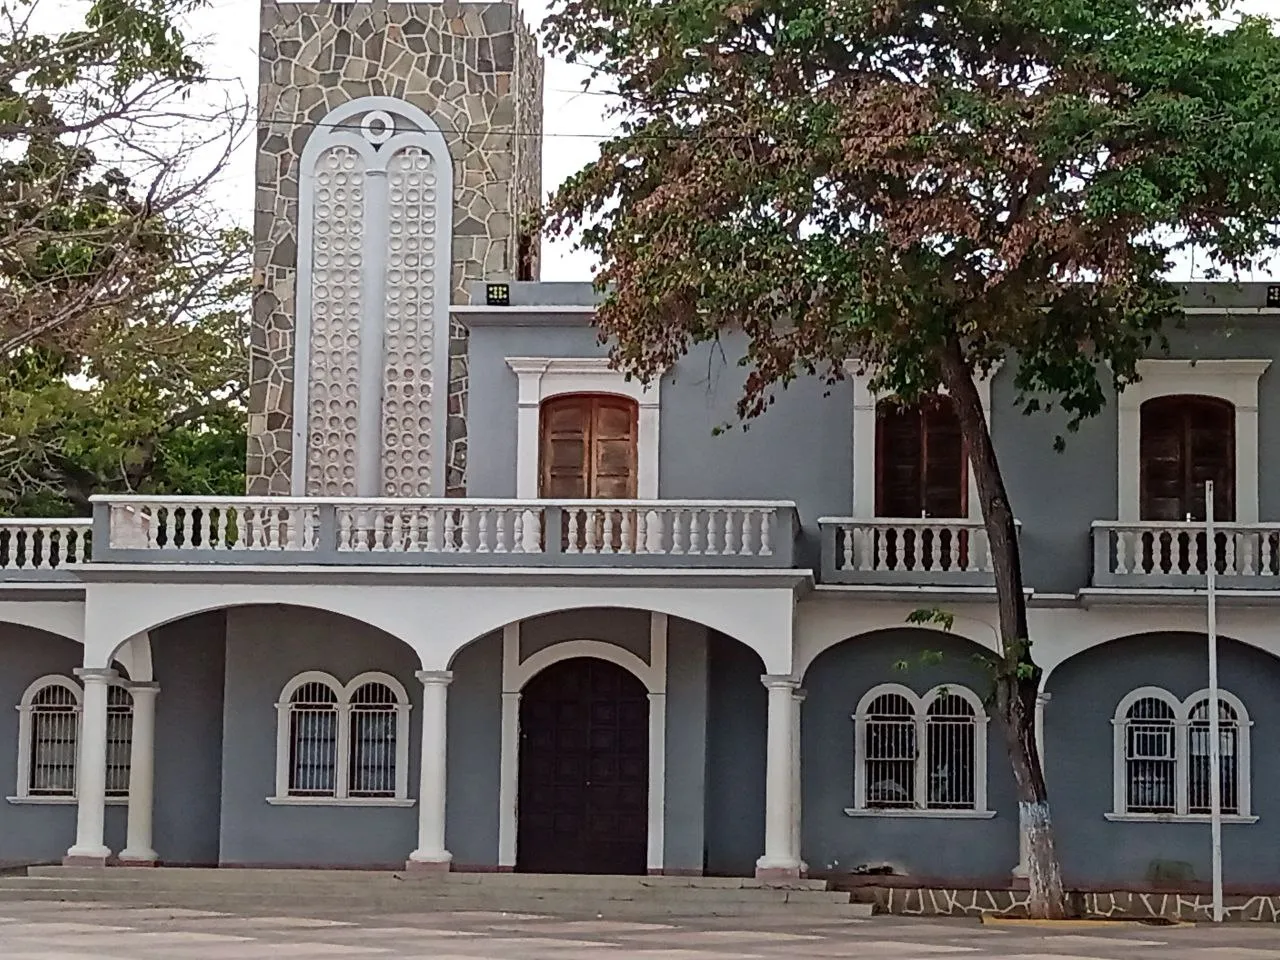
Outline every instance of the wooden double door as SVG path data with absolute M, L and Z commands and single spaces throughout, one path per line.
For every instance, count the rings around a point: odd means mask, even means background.
M 521 692 L 520 717 L 517 871 L 540 873 L 640 874 L 646 873 L 648 817 L 648 694 L 643 684 L 630 672 L 610 662 L 582 656 L 558 662 L 533 677 Z

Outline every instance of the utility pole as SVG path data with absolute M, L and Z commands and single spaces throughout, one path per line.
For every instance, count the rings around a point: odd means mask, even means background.
M 1216 924 L 1224 920 L 1222 853 L 1221 758 L 1217 640 L 1216 598 L 1217 557 L 1213 481 L 1207 481 L 1205 485 L 1206 518 L 1205 529 L 1208 656 L 1208 685 L 1211 859 L 1213 919 Z

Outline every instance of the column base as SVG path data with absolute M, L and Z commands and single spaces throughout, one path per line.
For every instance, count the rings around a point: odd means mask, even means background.
M 76 867 L 105 867 L 111 857 L 111 849 L 104 847 L 89 847 L 83 848 L 74 846 L 67 851 L 62 861 L 63 866 Z
M 756 879 L 768 882 L 782 882 L 801 879 L 802 873 L 801 864 L 795 861 L 772 861 L 761 857 L 756 864 L 755 875 Z
M 426 858 L 418 859 L 412 853 L 406 862 L 405 871 L 411 874 L 442 874 L 450 872 L 452 865 L 452 856 L 446 852 L 433 858 Z
M 118 855 L 117 859 L 119 866 L 138 867 L 155 867 L 159 865 L 158 856 L 154 851 L 141 851 L 137 852 L 125 850 Z

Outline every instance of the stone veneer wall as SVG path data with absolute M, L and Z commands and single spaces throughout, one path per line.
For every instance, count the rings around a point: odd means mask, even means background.
M 250 495 L 288 495 L 291 474 L 299 158 L 314 124 L 336 106 L 366 95 L 399 97 L 431 114 L 446 136 L 454 167 L 454 235 L 452 239 L 451 303 L 467 303 L 470 281 L 513 279 L 519 222 L 539 207 L 541 190 L 542 60 L 514 2 L 470 3 L 279 3 L 263 0 L 261 19 L 259 125 L 255 209 L 255 293 L 252 332 L 247 475 Z M 452 495 L 465 492 L 467 381 L 466 330 L 451 319 L 449 379 L 447 488 Z

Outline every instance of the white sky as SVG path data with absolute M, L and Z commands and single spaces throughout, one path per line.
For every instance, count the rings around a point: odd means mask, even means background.
M 547 59 L 545 78 L 543 159 L 543 190 L 549 191 L 597 156 L 599 143 L 615 129 L 603 115 L 611 98 L 581 91 L 586 69 Z M 252 102 L 256 102 L 259 0 L 210 0 L 210 5 L 192 16 L 190 34 L 208 44 L 200 56 L 212 75 L 241 84 Z M 252 222 L 253 182 L 253 138 L 240 148 L 223 182 L 228 212 L 247 228 Z M 543 280 L 589 280 L 595 267 L 595 257 L 573 250 L 571 242 L 550 242 L 543 238 Z M 548 7 L 548 0 L 524 0 L 520 5 L 525 19 L 537 29 Z M 1241 9 L 1280 18 L 1280 0 L 1242 0 Z M 1199 273 L 1188 259 L 1175 273 L 1175 279 L 1197 279 Z M 73 0 L 55 0 L 56 8 Z M 1257 279 L 1269 278 L 1270 273 L 1259 273 Z

